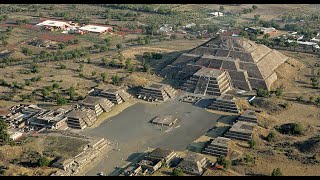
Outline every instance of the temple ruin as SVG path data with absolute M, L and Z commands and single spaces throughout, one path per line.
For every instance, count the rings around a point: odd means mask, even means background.
M 202 45 L 191 50 L 187 53 L 182 54 L 171 64 L 165 67 L 162 71 L 163 75 L 169 78 L 174 78 L 183 82 L 187 80 L 203 67 L 223 70 L 227 71 L 231 79 L 232 84 L 234 88 L 240 89 L 248 91 L 260 88 L 270 90 L 272 84 L 277 78 L 276 69 L 288 59 L 287 57 L 276 50 L 271 49 L 261 44 L 257 44 L 254 42 L 241 37 L 223 36 L 219 35 L 218 37 L 210 40 Z
M 138 95 L 138 98 L 141 99 L 149 101 L 165 101 L 176 96 L 176 90 L 171 87 L 170 85 L 157 83 L 153 83 L 153 84 L 143 87 Z

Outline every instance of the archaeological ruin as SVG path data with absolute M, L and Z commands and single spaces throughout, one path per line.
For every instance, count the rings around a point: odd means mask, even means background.
M 223 36 L 220 35 L 215 38 L 210 40 L 202 45 L 195 48 L 186 53 L 181 54 L 174 62 L 165 67 L 162 71 L 163 75 L 168 78 L 173 78 L 178 80 L 182 83 L 185 82 L 202 68 L 204 67 L 209 68 L 223 70 L 227 71 L 231 79 L 232 84 L 234 88 L 240 89 L 248 91 L 260 88 L 270 90 L 272 83 L 278 79 L 275 70 L 289 58 L 276 50 L 268 48 L 265 45 L 259 44 L 241 37 Z

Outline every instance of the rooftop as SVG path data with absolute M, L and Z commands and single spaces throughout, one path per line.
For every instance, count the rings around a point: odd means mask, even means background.
M 78 119 L 83 118 L 85 118 L 88 113 L 90 113 L 91 110 L 91 114 L 93 111 L 93 115 L 94 114 L 93 110 L 89 109 L 85 109 L 85 108 L 83 109 L 74 109 L 67 114 L 66 116 L 72 118 L 80 118 Z
M 172 116 L 160 116 L 156 117 L 153 121 L 152 119 L 152 123 L 163 124 L 169 124 L 174 123 L 177 119 L 176 117 Z
M 250 110 L 246 110 L 241 116 L 243 117 L 252 118 L 256 119 L 257 118 L 255 114 L 255 111 Z
M 78 29 L 91 32 L 101 33 L 106 31 L 110 29 L 112 29 L 112 27 L 99 26 L 93 25 L 87 25 Z
M 211 143 L 213 145 L 215 145 L 223 147 L 228 147 L 228 143 L 232 140 L 231 139 L 222 137 L 218 137 L 214 139 Z
M 233 131 L 241 133 L 250 133 L 250 134 L 252 133 L 254 128 L 256 124 L 254 123 L 247 122 L 243 121 L 239 121 L 233 125 L 230 130 L 231 131 Z
M 195 73 L 194 75 L 199 76 L 212 77 L 216 78 L 220 76 L 220 75 L 224 73 L 224 72 L 225 71 L 216 69 L 208 68 L 202 67 L 204 68 L 202 68 Z
M 92 96 L 87 96 L 84 100 L 80 102 L 80 104 L 87 105 L 97 105 L 107 100 L 108 99 L 100 97 Z
M 151 157 L 165 158 L 170 155 L 170 154 L 174 152 L 174 151 L 166 149 L 158 148 L 154 149 L 149 155 Z
M 71 25 L 65 22 L 59 21 L 50 20 L 46 20 L 44 21 L 35 25 L 40 26 L 51 26 L 56 27 L 67 26 L 71 26 Z

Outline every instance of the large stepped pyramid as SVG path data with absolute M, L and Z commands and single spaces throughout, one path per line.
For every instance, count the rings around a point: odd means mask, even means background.
M 255 89 L 262 88 L 270 90 L 272 84 L 277 78 L 276 69 L 289 58 L 275 50 L 269 48 L 261 44 L 257 44 L 254 42 L 241 37 L 235 37 L 219 35 L 200 46 L 193 49 L 186 53 L 181 54 L 174 62 L 167 66 L 162 70 L 162 74 L 169 78 L 174 78 L 183 82 L 191 76 L 202 67 L 225 70 L 228 71 L 232 83 L 235 88 L 241 89 L 249 91 Z

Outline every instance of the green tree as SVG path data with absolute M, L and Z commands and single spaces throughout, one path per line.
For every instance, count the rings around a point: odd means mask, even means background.
M 283 92 L 283 90 L 279 88 L 277 88 L 275 92 L 276 97 L 277 96 L 281 96 Z
M 258 89 L 257 90 L 257 96 L 260 97 L 268 97 L 270 94 L 271 93 L 267 90 L 260 88 Z
M 231 161 L 226 159 L 226 157 L 222 156 L 221 156 L 217 158 L 217 164 L 221 165 L 226 169 L 230 168 L 231 164 Z
M 177 39 L 177 35 L 176 34 L 172 34 L 170 37 L 170 39 Z
M 115 67 L 116 64 L 115 59 L 112 59 L 109 64 L 109 66 L 114 67 Z
M 303 102 L 304 99 L 303 96 L 300 96 L 296 98 L 296 101 L 301 102 Z
M 122 49 L 122 44 L 117 44 L 116 47 L 119 51 Z
M 7 122 L 6 124 L 5 120 L 1 119 L 3 120 L 0 120 L 0 140 L 5 143 L 8 143 L 10 141 L 10 137 L 7 131 L 8 127 Z
M 82 72 L 83 70 L 84 65 L 82 64 L 80 64 L 78 69 L 77 70 L 78 72 Z
M 251 149 L 255 149 L 256 148 L 256 144 L 255 140 L 252 139 L 248 141 L 249 146 Z
M 219 9 L 219 11 L 223 12 L 225 10 L 224 6 L 220 6 Z
M 320 105 L 320 96 L 316 98 L 315 103 L 318 105 Z
M 96 71 L 92 71 L 91 74 L 93 78 L 95 76 L 97 72 Z
M 59 94 L 56 96 L 57 105 L 62 106 L 62 105 L 66 105 L 67 104 L 67 100 Z
M 69 93 L 68 91 L 69 96 L 70 101 L 71 100 L 75 100 L 75 94 L 76 96 L 75 89 L 73 86 L 69 88 Z
M 59 84 L 58 83 L 54 83 L 53 85 L 52 83 L 52 88 L 55 89 L 59 88 Z
M 280 169 L 281 168 L 278 168 L 274 169 L 271 175 L 272 176 L 283 176 L 283 174 Z
M 42 88 L 44 89 L 41 89 L 41 93 L 44 98 L 48 97 L 50 95 L 50 91 L 46 88 Z
M 101 73 L 100 75 L 102 79 L 103 82 L 105 82 L 107 75 L 106 73 Z
M 274 140 L 276 136 L 275 132 L 273 131 L 271 131 L 267 136 L 266 138 L 268 142 L 270 142 L 274 141 Z
M 125 63 L 125 67 L 126 69 L 130 69 L 132 65 L 132 61 L 129 57 L 128 59 L 126 59 Z
M 256 5 L 253 5 L 252 8 L 254 10 L 258 8 Z
M 48 166 L 50 164 L 50 160 L 44 156 L 43 156 L 39 158 L 37 162 L 37 164 L 39 167 Z
M 63 43 L 59 43 L 58 46 L 59 49 L 64 49 L 66 46 L 67 45 Z
M 258 22 L 260 19 L 261 14 L 260 16 L 260 14 L 256 14 L 255 16 L 254 14 L 254 18 L 255 22 Z
M 2 45 L 5 47 L 9 44 L 8 41 L 4 40 L 2 40 Z
M 103 57 L 102 59 L 101 57 L 102 64 L 105 66 L 107 63 L 107 58 Z
M 176 167 L 178 168 L 175 168 L 172 170 L 173 176 L 183 176 L 184 174 L 182 170 L 183 169 Z
M 150 70 L 150 65 L 146 63 L 144 63 L 143 66 L 143 71 L 145 72 L 149 72 Z
M 120 77 L 118 75 L 114 75 L 113 77 L 112 75 L 112 84 L 115 85 L 119 85 L 120 83 Z

